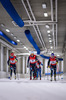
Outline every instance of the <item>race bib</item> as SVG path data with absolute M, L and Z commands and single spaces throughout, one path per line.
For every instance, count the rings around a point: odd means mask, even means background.
M 30 60 L 31 63 L 35 62 L 35 60 Z
M 50 61 L 50 64 L 56 64 L 56 61 Z

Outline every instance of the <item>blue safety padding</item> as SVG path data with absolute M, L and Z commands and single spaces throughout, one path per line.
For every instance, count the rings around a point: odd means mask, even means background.
M 32 36 L 29 30 L 25 30 L 25 34 L 27 38 L 36 50 L 37 52 L 37 54 L 39 54 L 42 58 L 47 59 L 51 58 L 49 57 L 41 54 L 41 56 L 40 54 L 40 49 L 37 45 Z M 58 58 L 59 62 L 60 61 L 64 60 L 62 58 Z
M 59 61 L 63 61 L 63 58 L 58 58 Z
M 2 32 L 0 30 L 0 35 L 3 37 L 12 44 L 15 45 L 17 45 L 17 43 L 13 41 Z
M 40 55 L 40 50 L 33 38 L 29 30 L 25 30 L 25 34 L 27 38 L 36 50 L 38 55 L 39 53 Z
M 63 70 L 62 72 L 56 72 L 56 74 L 63 74 Z M 52 73 L 45 73 L 45 75 L 50 75 Z M 54 74 L 54 73 L 53 72 L 53 74 Z
M 49 59 L 50 57 L 44 55 L 40 55 L 42 58 Z
M 18 14 L 10 1 L 11 0 L 0 0 L 1 3 L 5 9 L 11 17 L 16 23 L 18 25 L 21 27 L 25 26 L 24 25 L 24 23 Z

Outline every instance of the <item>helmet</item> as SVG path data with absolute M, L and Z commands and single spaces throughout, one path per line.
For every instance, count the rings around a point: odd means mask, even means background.
M 51 53 L 51 56 L 54 56 L 54 53 Z
M 34 51 L 31 51 L 31 54 L 34 54 Z
M 14 56 L 14 53 L 12 51 L 11 56 Z

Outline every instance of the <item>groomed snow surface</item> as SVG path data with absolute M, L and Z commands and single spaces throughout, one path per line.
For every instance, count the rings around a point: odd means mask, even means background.
M 54 81 L 51 82 L 49 78 L 47 81 L 47 78 L 42 78 L 42 80 L 29 80 L 29 78 L 25 79 L 22 78 L 22 79 L 17 80 L 19 79 L 14 80 L 16 79 L 8 80 L 10 79 L 0 79 L 0 100 L 66 100 L 66 80 L 64 79 L 59 79 L 58 81 L 58 77 L 56 82 Z

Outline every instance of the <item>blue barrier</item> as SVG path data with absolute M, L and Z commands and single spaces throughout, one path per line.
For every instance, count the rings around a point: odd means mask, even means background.
M 18 25 L 21 27 L 25 26 L 24 25 L 24 23 L 18 14 L 10 1 L 11 0 L 0 0 L 1 3 L 5 9 L 11 17 L 16 23 Z
M 2 32 L 0 30 L 0 35 L 3 37 L 12 44 L 15 45 L 17 45 L 17 43 L 13 41 Z
M 56 74 L 63 74 L 63 70 L 62 72 L 56 72 Z M 45 75 L 50 75 L 52 73 L 45 73 Z M 53 74 L 54 74 L 54 73 L 53 72 Z

